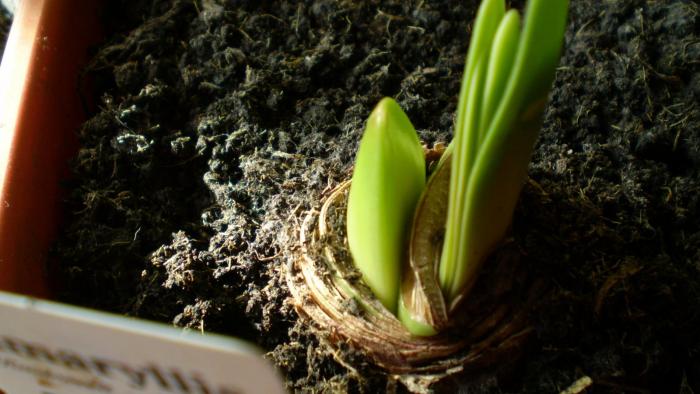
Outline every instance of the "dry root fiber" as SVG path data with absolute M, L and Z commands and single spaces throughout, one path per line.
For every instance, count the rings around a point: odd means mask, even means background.
M 362 282 L 359 274 L 354 268 L 346 246 L 345 229 L 345 207 L 350 182 L 345 182 L 332 191 L 319 210 L 307 213 L 300 230 L 300 251 L 287 267 L 287 281 L 297 311 L 333 348 L 335 356 L 342 365 L 352 368 L 340 348 L 348 345 L 366 355 L 372 362 L 403 383 L 413 391 L 427 391 L 431 385 L 453 374 L 472 375 L 476 376 L 509 364 L 521 354 L 527 339 L 533 330 L 528 320 L 533 304 L 543 288 L 539 283 L 528 278 L 527 269 L 513 243 L 507 242 L 491 257 L 475 288 L 463 305 L 451 318 L 454 323 L 452 328 L 434 337 L 416 337 L 411 335 L 394 316 L 381 305 Z

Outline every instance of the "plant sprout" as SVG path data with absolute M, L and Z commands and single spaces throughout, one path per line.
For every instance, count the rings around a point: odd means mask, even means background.
M 368 119 L 355 163 L 353 183 L 348 199 L 347 229 L 349 246 L 358 269 L 362 272 L 365 282 L 388 310 L 396 313 L 400 276 L 405 254 L 406 228 L 410 227 L 413 211 L 425 185 L 425 165 L 422 147 L 416 132 L 408 118 L 393 99 L 383 98 Z
M 366 283 L 385 307 L 395 313 L 413 335 L 432 335 L 449 326 L 449 317 L 475 283 L 484 262 L 506 235 L 527 171 L 534 144 L 541 126 L 541 118 L 559 58 L 565 29 L 568 0 L 529 0 L 521 32 L 519 12 L 506 9 L 504 0 L 484 0 L 477 12 L 461 85 L 453 140 L 426 184 L 424 156 L 416 133 L 408 118 L 392 99 L 383 99 L 369 118 L 357 155 L 347 209 L 347 235 L 351 254 Z M 435 235 L 444 232 L 443 244 L 435 241 Z

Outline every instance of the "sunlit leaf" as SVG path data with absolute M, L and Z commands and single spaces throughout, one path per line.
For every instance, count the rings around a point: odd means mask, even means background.
M 454 137 L 452 143 L 455 152 L 453 162 L 454 169 L 451 173 L 449 207 L 448 211 L 447 228 L 442 260 L 439 268 L 440 282 L 443 289 L 452 288 L 459 259 L 457 255 L 460 241 L 459 219 L 462 215 L 467 184 L 472 165 L 478 152 L 479 134 L 479 121 L 483 83 L 494 36 L 505 13 L 505 0 L 486 0 L 481 3 L 475 20 L 460 91 Z
M 525 178 L 533 147 L 541 125 L 541 117 L 560 54 L 566 22 L 568 0 L 531 0 L 526 8 L 524 25 L 512 67 L 503 64 L 502 70 L 509 72 L 504 92 L 495 110 L 492 121 L 480 123 L 486 129 L 478 131 L 483 137 L 476 151 L 476 157 L 470 168 L 457 170 L 460 174 L 467 173 L 467 177 L 460 180 L 466 184 L 463 196 L 460 189 L 453 191 L 457 181 L 453 181 L 451 188 L 446 239 L 440 265 L 440 282 L 449 305 L 454 306 L 475 282 L 484 260 L 503 238 L 512 220 L 512 214 Z M 454 163 L 470 163 L 463 156 L 470 154 L 455 144 L 454 153 Z M 503 38 L 512 27 L 503 25 Z M 505 44 L 494 40 L 493 47 Z M 468 109 L 483 107 L 466 105 Z M 494 48 L 491 53 L 498 53 L 500 49 Z M 500 75 L 493 78 L 499 80 L 504 77 Z M 510 49 L 504 49 L 502 53 L 507 54 Z M 488 108 L 481 113 L 490 113 Z M 475 132 L 470 128 L 465 132 Z M 489 73 L 493 70 L 490 64 Z
M 405 260 L 407 240 L 414 209 L 425 184 L 425 163 L 423 150 L 415 130 L 405 114 L 393 99 L 384 97 L 371 113 L 357 153 L 347 207 L 347 234 L 350 251 L 356 266 L 362 274 L 364 280 L 383 305 L 389 310 L 396 314 L 402 265 Z

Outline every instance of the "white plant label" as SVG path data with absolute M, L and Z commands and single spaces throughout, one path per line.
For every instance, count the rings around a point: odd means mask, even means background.
M 97 393 L 134 394 L 168 393 L 177 394 L 275 394 L 284 392 L 282 382 L 275 371 L 255 348 L 239 340 L 220 336 L 186 332 L 163 325 L 0 292 L 0 394 L 93 394 Z

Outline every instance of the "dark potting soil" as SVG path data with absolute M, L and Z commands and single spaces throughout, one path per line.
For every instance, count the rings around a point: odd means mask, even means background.
M 114 32 L 90 64 L 100 108 L 79 131 L 82 147 L 75 160 L 66 206 L 67 222 L 55 251 L 63 273 L 62 301 L 245 338 L 258 344 L 285 375 L 291 391 L 380 391 L 393 385 L 359 356 L 353 363 L 359 375 L 336 363 L 323 338 L 311 333 L 293 310 L 282 272 L 297 242 L 297 226 L 306 211 L 319 208 L 323 194 L 348 177 L 366 116 L 383 95 L 397 98 L 426 142 L 449 141 L 463 63 L 477 1 L 422 1 L 351 2 L 323 0 L 297 2 L 126 0 L 112 2 L 107 29 Z M 514 219 L 514 241 L 550 286 L 533 320 L 537 331 L 529 351 L 513 369 L 486 376 L 475 382 L 450 382 L 480 393 L 557 393 L 584 376 L 592 378 L 592 392 L 700 393 L 700 126 L 700 8 L 696 2 L 621 0 L 600 2 L 572 1 L 565 49 L 521 201 Z

